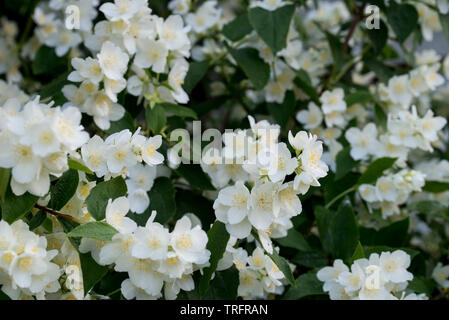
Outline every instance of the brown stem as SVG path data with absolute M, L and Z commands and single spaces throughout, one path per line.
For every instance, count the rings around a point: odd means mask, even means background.
M 73 221 L 77 221 L 76 220 L 74 217 L 66 215 L 63 214 L 48 208 L 40 205 L 39 204 L 35 204 L 34 207 L 43 211 L 50 214 L 60 217 L 68 219 Z

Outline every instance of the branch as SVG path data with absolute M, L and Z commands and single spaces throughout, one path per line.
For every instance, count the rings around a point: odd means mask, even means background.
M 48 208 L 40 205 L 39 204 L 35 204 L 34 207 L 43 211 L 50 214 L 67 219 L 74 221 L 76 221 L 77 220 L 73 217 L 68 215 L 65 215 L 63 214 Z

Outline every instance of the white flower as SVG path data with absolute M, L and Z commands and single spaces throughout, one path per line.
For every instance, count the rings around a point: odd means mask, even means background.
M 346 103 L 344 100 L 344 93 L 343 89 L 339 88 L 337 88 L 331 91 L 326 91 L 322 94 L 320 98 L 320 102 L 322 103 L 321 107 L 323 111 L 324 114 L 329 114 L 334 111 L 341 112 L 345 111 L 346 109 Z
M 158 223 L 153 221 L 156 215 L 156 211 L 153 211 L 145 226 L 146 227 L 138 227 L 134 233 L 136 238 L 136 242 L 132 248 L 132 256 L 141 259 L 161 260 L 165 258 L 167 254 L 170 238 L 168 230 Z
M 266 181 L 255 185 L 251 191 L 251 195 L 250 200 L 251 208 L 249 213 L 248 218 L 251 223 L 256 229 L 263 230 L 267 230 L 270 226 L 273 221 L 274 217 L 278 215 L 280 207 L 279 202 L 277 195 L 278 185 L 274 183 Z
M 119 197 L 113 201 L 109 199 L 106 209 L 106 222 L 111 225 L 115 228 L 121 233 L 131 233 L 137 228 L 137 224 L 131 219 L 125 216 L 129 211 L 129 200 L 125 197 Z
M 159 73 L 163 73 L 165 69 L 168 54 L 168 50 L 166 46 L 163 42 L 150 39 L 143 39 L 138 42 L 138 50 L 134 60 L 134 64 L 141 68 L 149 68 L 151 67 L 154 72 Z
M 169 50 L 181 50 L 186 47 L 190 47 L 190 42 L 186 34 L 186 30 L 183 25 L 183 21 L 180 15 L 170 15 L 165 21 L 157 20 L 156 24 L 159 37 L 160 41 L 164 43 Z
M 390 99 L 393 103 L 400 104 L 404 106 L 409 106 L 411 102 L 412 98 L 412 93 L 410 92 L 409 85 L 408 75 L 404 75 L 400 76 L 395 76 L 390 79 L 388 83 L 388 90 Z
M 210 255 L 210 251 L 205 248 L 208 240 L 206 233 L 198 225 L 191 229 L 191 223 L 188 217 L 184 217 L 177 221 L 177 222 L 171 236 L 170 244 L 177 254 L 179 256 L 185 261 L 200 264 L 206 263 L 209 259 Z
M 99 136 L 95 135 L 95 136 L 91 138 L 88 142 L 81 147 L 81 152 L 82 158 L 86 166 L 91 170 L 96 173 L 97 177 L 101 177 L 107 174 L 108 172 L 106 161 L 106 151 L 107 149 L 103 140 Z
M 146 0 L 115 0 L 114 3 L 104 3 L 99 9 L 104 13 L 108 20 L 113 21 L 117 21 L 122 20 L 127 21 L 131 19 L 134 15 L 138 13 L 140 9 L 146 5 Z
M 72 65 L 75 70 L 70 73 L 67 79 L 73 82 L 81 82 L 85 80 L 98 84 L 103 78 L 103 73 L 100 65 L 97 59 L 94 59 L 88 56 L 85 60 L 78 58 L 73 58 L 71 62 Z
M 141 189 L 136 189 L 128 193 L 128 199 L 130 203 L 130 210 L 135 213 L 140 214 L 144 212 L 148 207 L 150 203 L 150 200 L 146 190 Z
M 187 94 L 183 89 L 182 86 L 184 82 L 185 77 L 189 68 L 187 61 L 183 59 L 176 59 L 173 63 L 173 65 L 168 75 L 168 82 L 172 89 L 171 93 L 173 97 L 177 102 L 182 103 L 186 103 L 190 100 Z
M 351 147 L 350 153 L 351 157 L 355 160 L 365 159 L 371 154 L 376 154 L 376 150 L 378 149 L 377 133 L 377 129 L 375 123 L 369 123 L 361 130 L 357 128 L 352 127 L 347 130 L 345 134 L 346 140 L 350 143 Z
M 86 111 L 86 113 L 93 116 L 95 124 L 102 130 L 108 130 L 110 127 L 110 122 L 119 120 L 123 117 L 125 113 L 125 109 L 119 103 L 114 103 L 106 93 L 102 91 L 100 91 L 95 94 L 89 97 L 85 102 L 83 106 Z
M 147 140 L 143 147 L 142 156 L 142 160 L 147 164 L 150 166 L 154 166 L 163 163 L 164 160 L 164 156 L 158 152 L 156 150 L 161 146 L 162 142 L 162 138 L 160 135 L 156 135 L 158 136 L 151 137 Z
M 217 1 L 206 1 L 197 9 L 195 13 L 191 13 L 187 14 L 185 18 L 188 25 L 192 27 L 195 32 L 200 33 L 204 32 L 208 29 L 215 25 L 220 20 L 221 9 L 216 9 Z
M 320 109 L 315 103 L 311 102 L 310 102 L 308 106 L 308 110 L 302 110 L 297 113 L 296 117 L 297 121 L 304 125 L 304 128 L 309 130 L 313 129 L 317 127 L 322 123 L 323 117 L 323 116 Z
M 449 265 L 444 266 L 440 261 L 435 267 L 432 273 L 432 277 L 438 284 L 444 288 L 448 288 L 449 286 Z
M 438 139 L 437 132 L 439 131 L 446 125 L 447 121 L 445 118 L 437 116 L 438 117 L 433 117 L 433 112 L 430 110 L 428 110 L 424 117 L 417 121 L 417 126 L 418 130 L 423 136 L 423 137 L 431 142 L 437 141 Z
M 120 80 L 125 72 L 126 72 L 129 59 L 128 55 L 124 52 L 116 45 L 110 41 L 105 41 L 102 46 L 100 53 L 97 54 L 98 61 L 101 68 L 105 76 L 113 80 Z
M 375 202 L 380 201 L 380 200 L 377 195 L 378 193 L 375 186 L 367 184 L 361 184 L 359 188 L 359 192 L 362 198 L 363 199 L 368 202 Z
M 390 281 L 394 283 L 398 283 L 406 281 L 409 281 L 413 279 L 413 275 L 406 270 L 410 265 L 410 256 L 402 250 L 397 250 L 391 253 L 389 252 L 382 252 L 379 262 L 383 278 L 387 281 Z
M 110 172 L 117 174 L 135 165 L 139 161 L 139 157 L 133 152 L 131 142 L 131 133 L 129 130 L 125 130 L 110 136 L 106 140 L 107 145 L 112 142 L 109 147 L 106 155 L 108 168 Z

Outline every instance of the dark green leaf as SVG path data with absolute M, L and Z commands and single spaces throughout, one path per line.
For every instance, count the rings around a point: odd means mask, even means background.
M 368 91 L 360 90 L 349 94 L 344 98 L 347 104 L 348 108 L 349 107 L 357 103 L 363 104 L 372 101 L 373 99 L 372 95 Z
M 207 249 L 211 252 L 210 261 L 209 259 L 210 266 L 204 269 L 202 277 L 200 278 L 199 289 L 200 297 L 204 297 L 205 294 L 209 287 L 209 283 L 217 267 L 219 261 L 223 256 L 230 236 L 229 235 L 224 224 L 220 221 L 216 221 L 211 228 L 207 233 L 208 237 Z
M 435 193 L 439 193 L 444 192 L 449 190 L 449 182 L 433 181 L 428 180 L 428 181 L 425 182 L 425 184 L 422 189 L 424 191 Z
M 164 103 L 160 104 L 164 109 L 167 112 L 173 115 L 178 116 L 184 118 L 188 118 L 197 119 L 197 115 L 195 111 L 193 109 L 174 104 L 167 103 Z
M 285 95 L 284 100 L 282 104 L 274 103 L 267 103 L 267 107 L 270 113 L 274 119 L 281 127 L 285 127 L 295 108 L 296 103 L 295 98 L 293 91 L 288 91 Z
M 32 68 L 33 74 L 37 75 L 46 74 L 57 74 L 64 69 L 67 64 L 67 57 L 58 57 L 55 53 L 55 49 L 45 46 L 41 46 L 38 50 L 35 57 L 33 61 Z
M 341 42 L 340 41 L 338 37 L 328 32 L 326 32 L 326 37 L 328 41 L 331 51 L 334 63 L 335 69 L 338 70 L 340 69 L 344 62 L 345 57 Z
M 92 258 L 90 253 L 79 253 L 82 272 L 83 278 L 84 293 L 86 296 L 96 283 L 97 283 L 107 274 L 108 270 L 108 266 L 101 266 L 96 263 Z
M 363 245 L 368 246 L 384 246 L 399 247 L 405 244 L 408 234 L 409 222 L 409 218 L 407 218 L 402 220 L 395 222 L 379 230 L 369 228 L 361 227 L 360 230 L 360 240 Z
M 297 287 L 290 287 L 282 298 L 282 299 L 287 300 L 297 300 L 307 296 L 319 295 L 324 294 L 323 289 L 322 291 L 323 284 L 316 276 L 316 271 L 311 271 L 307 273 L 300 276 L 296 279 Z
M 343 149 L 337 154 L 336 159 L 336 167 L 335 180 L 338 180 L 342 178 L 349 172 L 359 164 L 359 161 L 355 161 L 350 155 L 350 151 L 351 149 L 350 147 L 346 147 Z
M 351 264 L 355 261 L 359 259 L 361 259 L 365 258 L 364 250 L 360 242 L 361 241 L 359 241 L 355 250 L 351 258 Z
M 292 286 L 296 286 L 295 278 L 294 277 L 291 269 L 288 263 L 283 257 L 279 256 L 279 255 L 275 249 L 271 255 L 267 251 L 266 253 L 272 260 L 277 266 L 279 269 L 284 275 L 286 279 Z
M 0 201 L 2 202 L 4 201 L 6 192 L 9 185 L 10 177 L 11 173 L 11 169 L 1 168 L 0 169 Z
M 249 22 L 256 31 L 257 33 L 272 51 L 274 55 L 286 47 L 286 40 L 291 19 L 293 15 L 295 7 L 294 5 L 286 5 L 284 6 L 272 11 L 257 7 L 251 8 L 248 12 Z
M 352 207 L 351 203 L 347 200 L 344 200 L 341 204 L 338 210 L 330 219 L 329 230 L 329 234 L 331 238 L 331 253 L 335 259 L 339 258 L 345 260 L 350 259 L 359 241 L 359 232 Z
M 199 165 L 191 164 L 181 164 L 175 171 L 182 177 L 187 180 L 187 181 L 192 187 L 197 188 L 203 190 L 215 190 L 214 186 L 211 183 L 208 177 L 203 171 Z
M 244 72 L 253 84 L 256 90 L 262 90 L 268 82 L 270 75 L 270 66 L 261 59 L 257 50 L 253 48 L 234 49 L 230 47 L 228 47 L 229 52 L 236 61 L 239 66 Z
M 167 120 L 163 106 L 156 104 L 153 108 L 147 107 L 146 112 L 146 119 L 149 129 L 154 133 L 159 133 L 163 129 L 166 124 Z
M 411 280 L 408 284 L 407 289 L 408 289 L 418 294 L 425 293 L 428 297 L 432 297 L 432 293 L 436 287 L 436 283 L 433 280 L 424 278 L 425 277 L 418 276 L 414 276 L 413 280 Z
M 89 223 L 82 224 L 76 227 L 71 231 L 68 234 L 69 237 L 91 238 L 93 239 L 109 241 L 113 239 L 111 238 L 118 232 L 115 228 L 108 224 L 104 222 L 87 222 Z
M 14 195 L 10 187 L 8 187 L 5 195 L 5 199 L 2 205 L 2 219 L 10 224 L 17 220 L 22 218 L 25 214 L 31 211 L 38 199 L 38 197 L 27 193 L 23 195 L 19 196 Z
M 29 227 L 31 231 L 39 227 L 44 222 L 47 217 L 47 215 L 45 212 L 41 211 L 38 212 L 38 213 L 33 216 L 29 223 Z
M 390 1 L 390 6 L 387 12 L 387 18 L 388 22 L 394 31 L 399 42 L 404 42 L 413 31 L 416 27 L 418 23 L 418 13 L 414 6 L 410 4 L 402 4 L 398 5 L 395 1 Z
M 379 177 L 381 177 L 384 171 L 392 167 L 396 161 L 397 159 L 398 158 L 394 158 L 384 157 L 385 158 L 380 158 L 371 163 L 359 179 L 356 185 L 375 183 Z
M 81 163 L 76 160 L 69 158 L 68 161 L 69 168 L 80 171 L 84 172 L 91 175 L 93 174 L 93 172 L 83 164 Z
M 379 25 L 380 29 L 366 29 L 366 32 L 375 50 L 376 54 L 380 54 L 385 46 L 387 42 L 388 38 L 388 28 L 384 21 L 380 19 Z
M 318 96 L 318 94 L 315 88 L 312 84 L 307 72 L 301 69 L 297 72 L 297 76 L 294 80 L 295 84 L 311 98 L 315 103 L 319 105 L 320 104 Z
M 113 179 L 99 183 L 91 190 L 86 200 L 88 211 L 97 221 L 105 219 L 105 212 L 108 201 L 110 199 L 114 200 L 115 199 L 122 196 L 126 196 L 127 191 L 127 187 L 125 182 L 123 178 L 119 176 Z
M 199 61 L 191 62 L 189 65 L 189 69 L 187 73 L 184 81 L 183 88 L 187 93 L 190 93 L 196 86 L 199 83 L 206 73 L 209 67 L 209 61 L 205 60 L 203 61 Z
M 245 12 L 223 26 L 222 34 L 230 40 L 235 42 L 241 39 L 248 34 L 253 30 L 248 18 L 248 14 Z
M 239 283 L 239 271 L 233 266 L 225 271 L 216 272 L 214 279 L 211 281 L 209 289 L 206 293 L 204 297 L 205 300 L 233 300 L 237 299 L 237 295 Z
M 51 188 L 50 191 L 51 198 L 48 207 L 58 211 L 64 207 L 74 195 L 78 187 L 79 179 L 79 175 L 77 171 L 73 169 L 69 169 L 69 170 L 65 172 Z
M 309 267 L 309 268 L 322 267 L 326 266 L 328 264 L 328 260 L 327 256 L 324 252 L 320 251 L 311 251 L 307 252 L 298 252 L 291 260 L 292 262 L 302 266 Z
M 124 115 L 120 120 L 116 121 L 112 121 L 110 124 L 110 128 L 104 131 L 108 134 L 112 134 L 127 129 L 134 133 L 135 129 L 135 125 L 134 120 L 132 116 L 129 112 L 126 111 Z
M 449 13 L 443 14 L 439 13 L 439 17 L 440 23 L 442 27 L 443 32 L 446 37 L 446 38 L 449 43 Z
M 287 236 L 282 238 L 275 239 L 275 241 L 284 247 L 293 248 L 302 251 L 309 251 L 312 249 L 311 248 L 307 242 L 302 234 L 292 228 L 288 231 L 288 232 Z

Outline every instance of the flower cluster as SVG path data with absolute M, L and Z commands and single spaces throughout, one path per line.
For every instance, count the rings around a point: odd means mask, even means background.
M 0 21 L 0 75 L 6 74 L 6 78 L 9 83 L 16 83 L 22 81 L 22 76 L 19 70 L 20 64 L 20 60 L 17 51 L 17 47 L 16 38 L 19 31 L 16 23 L 7 19 L 4 16 Z
M 44 104 L 39 102 L 39 96 L 23 104 L 20 100 L 14 98 L 7 101 L 0 108 L 0 113 L 3 120 L 0 126 L 0 147 L 2 151 L 0 157 L 0 167 L 12 169 L 11 187 L 14 194 L 21 195 L 27 192 L 39 196 L 43 196 L 48 193 L 50 185 L 50 174 L 58 176 L 68 169 L 67 155 L 75 151 L 88 141 L 89 136 L 80 124 L 81 114 L 77 108 L 68 106 L 64 108 L 52 107 L 52 103 Z
M 126 181 L 128 189 L 128 193 L 131 204 L 131 210 L 137 213 L 141 213 L 145 211 L 149 204 L 150 200 L 147 193 L 152 187 L 156 174 L 156 166 L 164 162 L 164 156 L 156 150 L 162 145 L 162 137 L 159 135 L 153 137 L 147 138 L 140 134 L 140 128 L 133 134 L 127 129 L 108 136 L 105 141 L 98 136 L 94 136 L 85 144 L 81 148 L 81 157 L 86 166 L 98 176 L 107 179 L 117 176 L 129 177 Z M 146 165 L 142 164 L 143 161 Z
M 359 189 L 360 195 L 369 205 L 370 209 L 381 209 L 382 215 L 385 218 L 400 213 L 399 206 L 405 203 L 409 198 L 410 193 L 415 192 L 420 192 L 425 182 L 425 176 L 419 171 L 404 169 L 397 173 L 389 175 L 385 175 L 376 180 L 375 185 L 365 184 L 360 185 Z
M 29 226 L 23 221 L 19 220 L 10 225 L 3 220 L 0 220 L 0 282 L 3 292 L 13 299 L 17 299 L 26 296 L 35 296 L 39 299 L 45 299 L 46 293 L 53 293 L 61 289 L 58 280 L 61 274 L 61 270 L 55 263 L 51 262 L 58 252 L 57 250 L 47 250 L 47 241 L 45 237 L 37 235 L 29 230 Z
M 354 261 L 350 268 L 339 259 L 335 260 L 332 267 L 323 267 L 317 274 L 318 279 L 324 283 L 323 290 L 329 293 L 331 300 L 395 300 L 399 299 L 412 300 L 418 300 L 429 299 L 423 294 L 408 293 L 406 289 L 409 281 L 413 279 L 413 275 L 406 270 L 410 265 L 410 256 L 405 252 L 401 250 L 397 250 L 393 252 L 372 253 L 368 259 L 359 259 Z
M 118 101 L 117 95 L 126 88 L 128 93 L 137 96 L 144 96 L 154 103 L 164 101 L 184 103 L 188 102 L 188 97 L 182 87 L 183 82 L 188 70 L 188 64 L 185 58 L 190 56 L 190 42 L 187 36 L 188 28 L 184 27 L 182 18 L 176 15 L 170 16 L 165 20 L 151 13 L 147 1 L 138 0 L 126 1 L 118 0 L 113 3 L 105 3 L 100 8 L 107 20 L 103 20 L 97 23 L 94 28 L 94 33 L 86 36 L 85 45 L 97 56 L 93 57 L 71 59 L 75 70 L 67 77 L 70 81 L 82 83 L 78 87 L 74 85 L 68 85 L 63 88 L 64 96 L 84 112 L 92 116 L 96 124 L 103 130 L 109 129 L 111 121 L 116 121 L 122 118 L 125 111 L 123 107 Z M 163 73 L 165 80 L 161 81 Z
M 194 289 L 194 283 L 192 277 L 193 272 L 209 265 L 210 252 L 206 248 L 208 239 L 206 234 L 199 225 L 193 226 L 191 220 L 186 216 L 177 221 L 172 233 L 159 223 L 154 221 L 157 213 L 154 211 L 144 227 L 138 227 L 135 222 L 126 216 L 130 207 L 130 203 L 126 197 L 120 197 L 108 203 L 106 210 L 106 222 L 116 228 L 119 232 L 107 243 L 92 239 L 83 238 L 80 248 L 81 252 L 92 252 L 92 256 L 102 265 L 114 264 L 114 269 L 119 272 L 127 272 L 130 278 L 122 282 L 121 289 L 123 296 L 128 299 L 156 299 L 162 297 L 162 288 L 166 299 L 175 299 L 180 290 L 189 291 Z
M 320 186 L 318 179 L 324 177 L 327 173 L 327 165 L 320 159 L 322 154 L 322 146 L 315 136 L 309 135 L 304 131 L 297 133 L 295 137 L 289 132 L 289 141 L 297 154 L 293 156 L 285 143 L 277 143 L 279 132 L 279 126 L 270 125 L 267 121 L 256 122 L 250 115 L 251 129 L 224 133 L 224 145 L 221 155 L 219 149 L 211 148 L 204 154 L 202 167 L 211 177 L 215 185 L 222 187 L 232 180 L 236 183 L 221 189 L 214 203 L 214 207 L 217 219 L 225 223 L 228 231 L 232 236 L 241 239 L 249 236 L 253 227 L 259 232 L 266 233 L 275 238 L 285 236 L 288 229 L 292 227 L 291 218 L 302 212 L 302 206 L 297 194 L 305 194 L 311 186 Z M 286 177 L 295 173 L 294 181 L 286 182 Z M 222 172 L 229 171 L 228 166 L 232 166 L 232 176 Z M 250 184 L 248 189 L 245 182 Z

